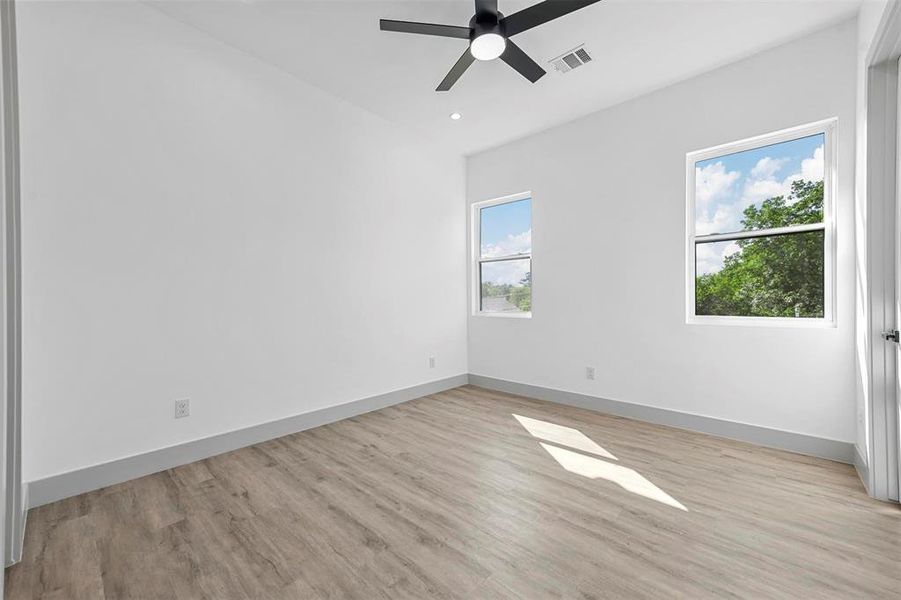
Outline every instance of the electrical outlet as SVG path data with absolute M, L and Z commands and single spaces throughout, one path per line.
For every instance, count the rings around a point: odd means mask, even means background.
M 190 399 L 181 399 L 175 401 L 175 417 L 176 419 L 190 416 Z
M 586 377 L 586 378 L 590 380 L 594 380 L 595 378 L 596 370 L 595 372 L 595 367 L 589 366 L 587 366 L 585 371 Z
M 435 368 L 436 366 L 436 360 L 435 356 L 429 356 L 429 367 L 431 368 Z

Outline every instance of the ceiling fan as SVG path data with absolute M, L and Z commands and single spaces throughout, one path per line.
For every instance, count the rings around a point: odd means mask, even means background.
M 476 59 L 483 60 L 501 59 L 533 83 L 546 74 L 545 70 L 527 55 L 510 37 L 595 3 L 601 0 L 546 0 L 508 16 L 498 12 L 497 0 L 475 0 L 475 13 L 466 27 L 460 26 L 380 19 L 380 30 L 457 38 L 469 40 L 469 47 L 461 56 L 438 86 L 435 91 L 448 91 Z

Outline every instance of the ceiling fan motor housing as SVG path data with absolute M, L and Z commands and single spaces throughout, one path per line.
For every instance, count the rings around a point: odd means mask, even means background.
M 473 16 L 469 22 L 469 26 L 471 30 L 470 41 L 471 41 L 482 35 L 492 33 L 497 34 L 506 39 L 507 38 L 503 24 L 503 14 L 499 12 L 497 14 L 485 13 L 479 13 Z

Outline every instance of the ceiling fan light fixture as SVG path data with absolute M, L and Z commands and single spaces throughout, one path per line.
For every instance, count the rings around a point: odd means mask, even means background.
M 475 59 L 484 61 L 496 59 L 502 55 L 506 48 L 506 39 L 501 35 L 497 33 L 485 33 L 474 38 L 471 43 L 470 48 L 470 52 Z

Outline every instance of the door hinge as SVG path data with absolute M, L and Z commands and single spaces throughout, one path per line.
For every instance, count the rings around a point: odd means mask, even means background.
M 898 330 L 888 330 L 882 332 L 882 336 L 884 340 L 897 343 L 901 342 L 901 335 Z

